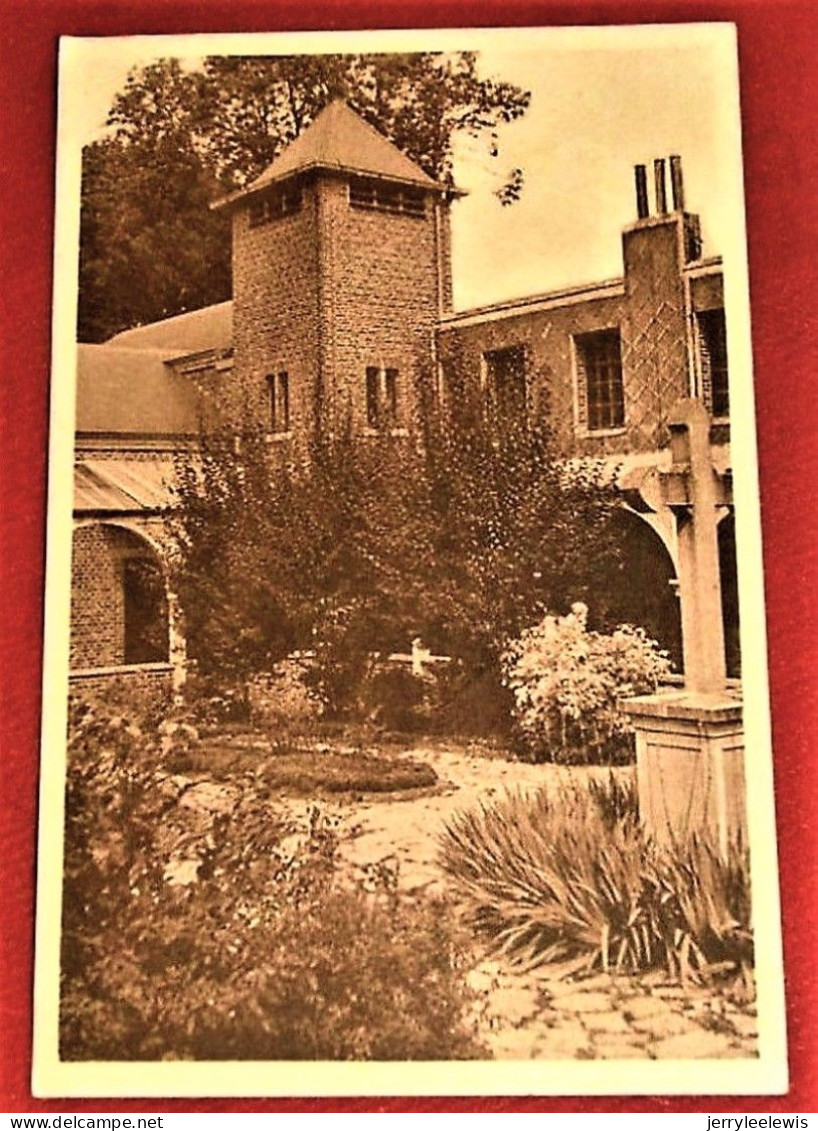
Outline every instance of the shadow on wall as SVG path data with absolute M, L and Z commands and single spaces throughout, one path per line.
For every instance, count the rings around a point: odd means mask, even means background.
M 607 617 L 612 624 L 625 623 L 641 626 L 668 653 L 675 669 L 682 670 L 681 614 L 676 588 L 676 574 L 671 557 L 660 538 L 647 522 L 631 511 L 624 508 L 615 516 L 622 540 L 623 566 L 617 578 L 612 580 L 607 598 Z
M 612 579 L 605 609 L 606 617 L 610 623 L 629 623 L 640 626 L 668 652 L 675 669 L 682 671 L 681 613 L 676 586 L 676 572 L 670 555 L 656 532 L 636 514 L 623 508 L 616 517 L 623 541 L 624 561 L 622 571 L 616 579 Z M 731 513 L 720 522 L 718 530 L 722 593 L 722 604 L 727 672 L 730 678 L 741 678 L 738 595 L 734 517 Z

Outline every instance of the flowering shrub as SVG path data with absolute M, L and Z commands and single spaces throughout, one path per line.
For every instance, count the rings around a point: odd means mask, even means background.
M 480 1054 L 464 1018 L 467 998 L 453 931 L 440 906 L 405 902 L 389 889 L 370 893 L 338 882 L 336 824 L 313 806 L 306 828 L 291 821 L 253 768 L 239 769 L 222 781 L 170 772 L 167 763 L 188 758 L 199 742 L 194 727 L 169 722 L 153 735 L 128 717 L 74 704 L 69 738 L 61 972 L 60 1053 L 64 1060 L 255 1059 L 446 1059 Z
M 623 624 L 610 635 L 587 630 L 587 606 L 576 602 L 570 614 L 562 617 L 548 616 L 510 645 L 504 657 L 505 681 L 513 693 L 516 722 L 534 761 L 581 762 L 619 759 L 630 754 L 632 737 L 628 719 L 616 706 L 619 698 L 653 692 L 671 669 L 667 655 L 639 628 Z

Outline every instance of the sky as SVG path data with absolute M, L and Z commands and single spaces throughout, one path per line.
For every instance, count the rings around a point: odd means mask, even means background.
M 475 32 L 353 33 L 313 36 L 139 37 L 64 41 L 61 92 L 62 113 L 71 126 L 66 135 L 76 147 L 100 135 L 113 97 L 123 86 L 129 69 L 173 54 L 193 64 L 204 55 L 230 51 L 274 54 L 278 51 L 455 49 L 476 47 L 482 74 L 511 81 L 531 92 L 531 106 L 522 120 L 500 128 L 500 157 L 494 162 L 470 141 L 457 145 L 456 180 L 469 195 L 453 204 L 453 265 L 455 308 L 460 309 L 621 275 L 621 229 L 636 218 L 632 165 L 675 154 L 682 156 L 687 208 L 701 215 L 705 255 L 722 253 L 723 233 L 734 229 L 742 208 L 735 45 L 731 26 L 697 24 L 635 28 L 521 29 Z M 521 200 L 503 208 L 492 194 L 504 172 L 520 166 L 526 176 Z

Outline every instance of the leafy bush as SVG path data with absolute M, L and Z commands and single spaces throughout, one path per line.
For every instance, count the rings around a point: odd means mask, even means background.
M 254 719 L 268 726 L 308 728 L 319 720 L 325 707 L 320 697 L 312 688 L 310 676 L 310 661 L 296 654 L 289 657 L 275 665 L 269 673 L 260 674 L 250 681 L 248 688 L 248 697 Z
M 221 679 L 211 674 L 203 676 L 196 665 L 190 665 L 183 690 L 185 709 L 189 717 L 198 725 L 209 727 L 221 727 L 227 724 L 247 724 L 251 721 L 252 710 L 247 683 Z
M 174 583 L 184 613 L 189 643 L 203 673 L 238 682 L 248 680 L 297 650 L 315 653 L 309 676 L 329 717 L 362 717 L 368 708 L 366 688 L 377 655 L 404 648 L 417 635 L 434 651 L 455 657 L 472 684 L 488 677 L 499 685 L 501 649 L 546 609 L 565 609 L 572 594 L 583 597 L 599 591 L 620 569 L 620 548 L 614 520 L 618 503 L 609 470 L 600 463 L 571 463 L 558 459 L 548 429 L 508 421 L 500 435 L 464 395 L 442 421 L 430 407 L 414 443 L 383 438 L 363 444 L 342 421 L 333 436 L 318 436 L 280 461 L 256 423 L 244 422 L 238 453 L 233 430 L 203 435 L 197 468 L 178 463 L 178 504 L 172 516 L 177 545 Z
M 318 603 L 315 622 L 312 629 L 314 660 L 307 674 L 308 683 L 312 691 L 325 706 L 328 716 L 333 718 L 360 717 L 367 713 L 364 702 L 364 687 L 372 675 L 377 649 L 381 643 L 376 627 L 377 616 L 373 615 L 372 602 L 361 595 L 341 598 L 331 596 L 321 599 Z
M 620 698 L 653 692 L 671 669 L 667 655 L 637 627 L 622 625 L 609 635 L 587 630 L 587 606 L 577 602 L 566 617 L 547 617 L 510 645 L 504 658 L 505 679 L 514 696 L 516 720 L 532 760 L 571 763 L 623 760 L 632 753 L 632 730 L 628 720 L 616 703 Z
M 331 890 L 318 899 L 309 896 L 283 911 L 267 929 L 258 930 L 238 976 L 232 967 L 225 978 L 201 978 L 181 1003 L 168 993 L 159 1022 L 164 1032 L 176 1033 L 179 1051 L 196 1059 L 422 1060 L 476 1057 L 481 1051 L 462 1023 L 464 999 L 453 964 L 452 933 L 441 906 L 382 901 L 358 891 Z M 191 1028 L 188 1011 L 191 1000 L 203 1002 Z M 216 993 L 215 1009 L 207 998 Z
M 392 731 L 407 732 L 425 731 L 430 729 L 431 719 L 437 705 L 438 687 L 436 676 L 430 672 L 417 676 L 406 663 L 386 661 L 374 666 L 362 688 L 362 700 L 367 717 L 382 727 Z
M 296 828 L 277 807 L 255 772 L 238 770 L 222 783 L 169 775 L 165 760 L 196 750 L 195 731 L 172 723 L 152 737 L 126 718 L 75 705 L 69 742 L 62 944 L 61 1057 L 68 1060 L 344 1058 L 423 1059 L 475 1056 L 480 1052 L 464 1020 L 467 999 L 454 932 L 441 907 L 407 903 L 387 889 L 370 895 L 338 882 L 336 826 L 313 807 L 307 830 Z
M 748 855 L 734 844 L 726 861 L 709 841 L 695 838 L 664 852 L 644 837 L 633 804 L 621 786 L 593 791 L 568 790 L 553 798 L 543 791 L 533 797 L 512 794 L 499 801 L 454 816 L 442 837 L 442 861 L 468 922 L 490 947 L 525 965 L 585 957 L 588 965 L 636 971 L 662 966 L 674 975 L 705 977 L 715 972 L 748 970 L 753 960 Z
M 427 732 L 464 737 L 496 737 L 508 742 L 512 734 L 512 717 L 513 699 L 508 688 L 504 686 L 493 663 L 481 671 L 454 662 L 437 670 L 433 706 L 429 714 Z

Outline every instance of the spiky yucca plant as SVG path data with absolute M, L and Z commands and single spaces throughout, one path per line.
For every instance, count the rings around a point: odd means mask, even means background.
M 644 837 L 638 821 L 632 788 L 612 778 L 607 784 L 550 795 L 544 790 L 533 796 L 511 793 L 502 799 L 455 815 L 441 837 L 441 857 L 467 922 L 494 951 L 505 954 L 514 962 L 531 966 L 554 960 L 584 958 L 587 965 L 635 971 L 659 967 L 681 976 L 703 976 L 717 970 L 749 968 L 752 964 L 748 855 L 737 846 L 726 862 L 708 842 L 692 839 L 672 852 L 662 851 Z

